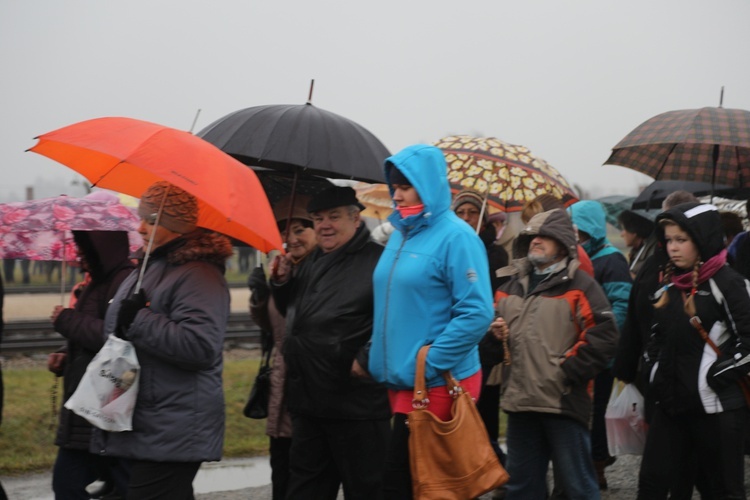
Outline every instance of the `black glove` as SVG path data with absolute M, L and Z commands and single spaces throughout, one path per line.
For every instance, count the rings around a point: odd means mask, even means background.
M 706 377 L 708 385 L 717 393 L 729 386 L 736 383 L 742 375 L 741 371 L 736 369 L 735 361 L 733 357 L 728 355 L 721 355 L 709 368 Z
M 139 310 L 147 306 L 147 300 L 145 290 L 141 289 L 139 293 L 135 294 L 128 298 L 123 300 L 120 305 L 120 309 L 118 313 L 116 329 L 115 330 L 117 336 L 124 339 L 127 339 L 126 332 L 134 320 Z
M 252 293 L 254 303 L 262 303 L 269 297 L 270 291 L 262 264 L 261 266 L 254 268 L 249 275 L 248 280 L 248 287 Z

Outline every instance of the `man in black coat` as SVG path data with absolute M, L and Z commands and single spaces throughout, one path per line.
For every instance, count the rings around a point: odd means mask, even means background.
M 287 335 L 284 346 L 284 356 L 287 366 L 286 394 L 288 407 L 292 415 L 292 444 L 290 454 L 290 481 L 286 499 L 335 499 L 341 482 L 346 498 L 363 499 L 382 499 L 382 473 L 390 427 L 390 409 L 385 388 L 368 378 L 354 375 L 355 359 L 361 359 L 372 332 L 373 312 L 372 274 L 384 247 L 370 240 L 370 233 L 359 216 L 363 206 L 357 201 L 353 188 L 334 186 L 315 196 L 309 205 L 319 246 L 303 263 L 295 278 L 290 278 L 290 261 L 284 256 L 273 265 L 271 280 L 274 299 L 287 318 Z

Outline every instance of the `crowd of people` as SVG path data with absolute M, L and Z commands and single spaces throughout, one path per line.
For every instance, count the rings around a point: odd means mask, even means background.
M 274 215 L 287 249 L 268 265 L 249 270 L 250 314 L 272 337 L 272 378 L 267 422 L 273 499 L 335 499 L 342 488 L 346 499 L 412 499 L 408 422 L 412 404 L 417 351 L 429 344 L 425 373 L 430 411 L 445 421 L 450 418 L 453 397 L 442 374 L 449 371 L 475 399 L 491 444 L 510 475 L 508 484 L 492 493 L 494 499 L 596 499 L 607 486 L 605 469 L 617 459 L 609 453 L 604 416 L 614 383 L 633 383 L 644 395 L 649 426 L 639 477 L 638 499 L 689 499 L 696 488 L 704 498 L 744 499 L 744 459 L 748 406 L 741 382 L 750 370 L 750 325 L 749 240 L 737 220 L 683 192 L 672 193 L 655 220 L 630 210 L 618 215 L 627 256 L 609 242 L 604 208 L 598 201 L 581 200 L 567 207 L 549 193 L 525 203 L 521 229 L 510 227 L 508 213 L 488 209 L 486 197 L 470 189 L 451 195 L 443 152 L 434 146 L 413 145 L 386 159 L 383 168 L 394 206 L 385 245 L 375 242 L 360 213 L 363 208 L 351 187 L 331 186 L 311 196 L 293 195 L 274 203 Z M 143 193 L 138 210 L 145 251 L 131 260 L 126 233 L 74 232 L 81 268 L 89 277 L 67 306 L 52 310 L 53 325 L 68 341 L 47 360 L 50 371 L 64 377 L 64 400 L 75 391 L 90 361 L 111 334 L 131 342 L 138 355 L 141 379 L 130 432 L 104 432 L 65 408 L 60 412 L 53 486 L 56 499 L 91 498 L 87 485 L 100 478 L 106 487 L 97 498 L 193 498 L 192 483 L 201 463 L 222 458 L 225 412 L 222 385 L 222 349 L 231 301 L 223 269 L 232 249 L 229 238 L 197 227 L 199 204 L 190 193 L 161 181 Z M 499 410 L 507 413 L 506 450 L 500 448 Z M 554 486 L 545 481 L 551 461 Z

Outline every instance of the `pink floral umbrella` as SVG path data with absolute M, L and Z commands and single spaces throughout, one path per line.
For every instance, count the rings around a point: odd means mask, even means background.
M 123 206 L 116 197 L 97 192 L 83 198 L 75 198 L 62 195 L 57 197 L 23 202 L 0 204 L 0 258 L 9 259 L 47 260 L 68 262 L 77 261 L 76 249 L 71 230 L 128 231 L 131 253 L 142 247 L 142 240 L 138 232 L 139 219 L 130 208 Z M 62 287 L 65 281 L 63 271 Z
M 71 230 L 129 231 L 131 251 L 135 251 L 142 246 L 142 241 L 137 231 L 139 219 L 131 210 L 118 202 L 115 196 L 113 201 L 93 198 L 74 198 L 62 195 L 58 197 L 23 202 L 0 204 L 0 258 L 17 259 L 67 261 L 77 261 Z

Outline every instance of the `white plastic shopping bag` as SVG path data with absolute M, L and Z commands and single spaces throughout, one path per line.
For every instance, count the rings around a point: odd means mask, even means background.
M 605 416 L 609 453 L 614 456 L 629 454 L 639 455 L 643 453 L 645 443 L 647 428 L 644 417 L 644 400 L 637 388 L 632 384 L 626 384 L 616 381 L 614 385 L 606 411 Z
M 132 430 L 132 418 L 139 385 L 140 366 L 132 343 L 110 334 L 103 347 L 91 361 L 75 392 L 63 406 L 87 420 L 100 429 L 115 432 Z

